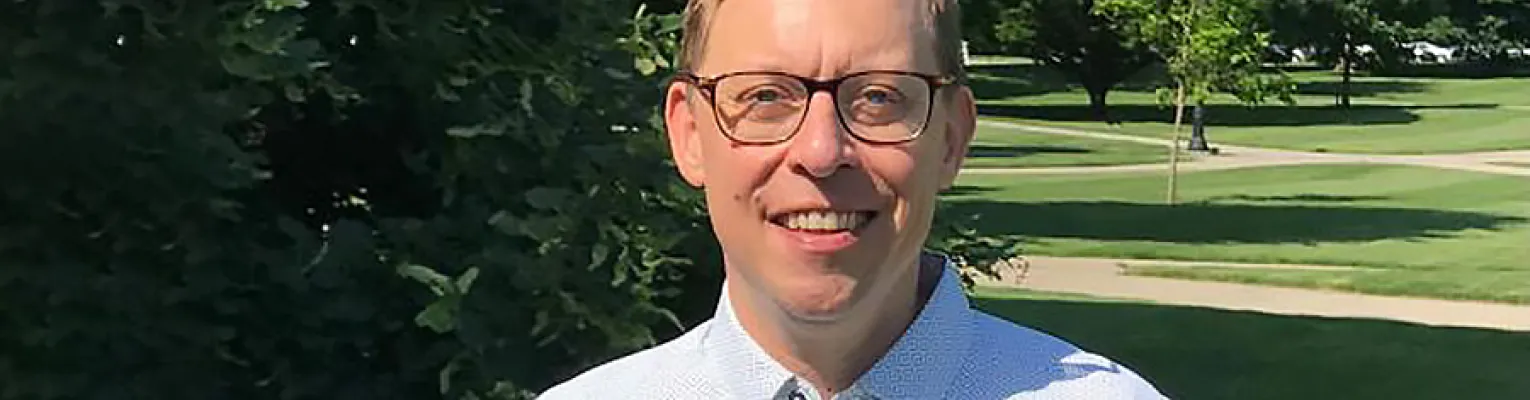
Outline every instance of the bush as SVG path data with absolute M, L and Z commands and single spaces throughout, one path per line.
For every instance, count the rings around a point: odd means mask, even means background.
M 676 16 L 642 14 L 637 4 L 623 1 L 495 2 L 224 0 L 212 2 L 73 2 L 26 0 L 0 3 L 0 161 L 6 183 L 0 198 L 0 399 L 111 398 L 330 399 L 523 398 L 589 365 L 665 339 L 710 314 L 721 272 L 697 193 L 679 184 L 666 160 L 656 108 L 675 42 Z M 954 230 L 937 234 L 937 247 L 992 258 L 1009 244 Z

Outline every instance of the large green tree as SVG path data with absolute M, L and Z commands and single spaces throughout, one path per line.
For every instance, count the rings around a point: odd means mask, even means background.
M 1127 41 L 1103 15 L 1092 13 L 1095 0 L 1014 0 L 1005 3 L 994 29 L 997 38 L 1010 53 L 1030 58 L 1070 76 L 1086 90 L 1092 114 L 1098 120 L 1110 122 L 1107 97 L 1110 90 L 1156 60 L 1153 53 L 1140 42 Z

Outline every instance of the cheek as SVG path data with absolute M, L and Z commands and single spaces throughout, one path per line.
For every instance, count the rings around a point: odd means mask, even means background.
M 939 163 L 943 155 L 933 143 L 921 143 L 900 150 L 895 157 L 890 153 L 877 161 L 877 173 L 897 199 L 895 203 L 894 226 L 898 230 L 896 242 L 923 242 L 924 232 L 929 230 L 930 220 L 935 212 L 935 197 L 939 190 Z
M 944 154 L 931 142 L 921 142 L 911 146 L 881 151 L 868 159 L 871 168 L 894 192 L 902 201 L 927 198 L 932 191 L 940 172 L 940 161 Z
M 939 162 L 940 152 L 932 146 L 922 144 L 898 149 L 882 149 L 868 158 L 868 167 L 894 196 L 897 202 L 896 222 L 898 226 L 905 227 L 922 219 L 920 215 L 928 212 L 933 195 L 938 190 Z
M 716 206 L 728 207 L 734 211 L 747 212 L 754 208 L 755 196 L 766 183 L 780 156 L 778 151 L 767 148 L 757 148 L 737 146 L 729 142 L 713 142 L 705 144 L 706 166 L 710 179 L 706 188 L 709 199 Z

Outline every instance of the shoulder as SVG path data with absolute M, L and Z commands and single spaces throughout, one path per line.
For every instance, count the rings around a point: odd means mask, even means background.
M 683 335 L 663 344 L 616 359 L 590 369 L 545 391 L 537 398 L 553 400 L 574 399 L 642 398 L 694 397 L 685 394 L 706 387 L 698 362 L 701 354 L 701 338 L 712 324 L 709 320 Z
M 974 398 L 1005 398 L 1009 399 L 1060 398 L 1160 399 L 1165 398 L 1155 387 L 1129 368 L 1106 357 L 1082 349 L 1060 338 L 974 310 L 971 315 L 974 339 L 962 376 Z

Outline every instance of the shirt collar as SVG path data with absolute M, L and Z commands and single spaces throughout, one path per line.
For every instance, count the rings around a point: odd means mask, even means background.
M 933 293 L 907 330 L 868 372 L 841 394 L 841 398 L 939 398 L 958 373 L 962 360 L 968 349 L 972 330 L 969 304 L 954 266 L 946 256 L 945 263 Z M 794 375 L 773 359 L 747 335 L 733 314 L 731 303 L 724 289 L 714 320 L 718 323 L 711 330 L 703 347 L 711 370 L 720 373 L 719 378 L 730 395 L 740 398 L 761 399 L 778 397 L 783 389 L 795 384 Z
M 780 391 L 794 380 L 793 374 L 768 355 L 744 330 L 734 314 L 726 288 L 724 288 L 711 327 L 702 343 L 703 358 L 709 365 L 708 371 L 720 381 L 729 398 L 752 399 L 770 399 L 779 398 Z

